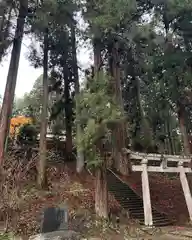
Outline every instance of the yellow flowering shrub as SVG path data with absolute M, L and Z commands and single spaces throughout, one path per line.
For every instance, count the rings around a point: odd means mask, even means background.
M 20 127 L 25 124 L 32 124 L 32 119 L 29 117 L 22 116 L 19 116 L 12 118 L 10 124 L 10 136 L 11 138 L 17 136 Z

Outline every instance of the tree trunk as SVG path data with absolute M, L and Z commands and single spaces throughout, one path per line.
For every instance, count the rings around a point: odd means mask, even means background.
M 186 129 L 185 122 L 184 111 L 185 111 L 183 106 L 181 105 L 183 104 L 178 104 L 178 115 L 179 123 L 181 134 L 183 144 L 184 152 L 185 155 L 190 155 L 190 148 L 189 144 L 187 131 Z
M 48 120 L 48 47 L 49 49 L 48 42 L 48 29 L 46 29 L 44 35 L 44 50 L 43 69 L 43 88 L 42 105 L 41 118 L 40 137 L 39 153 L 40 153 L 39 163 L 38 172 L 38 185 L 41 189 L 46 187 L 47 186 L 46 171 L 46 162 L 47 158 L 46 154 L 47 150 L 46 141 L 47 130 Z
M 72 103 L 70 95 L 70 84 L 69 75 L 68 66 L 66 62 L 65 61 L 64 68 L 64 88 L 65 106 L 65 119 L 66 137 L 66 155 L 70 158 L 72 154 L 72 147 L 73 149 L 72 140 Z
M 126 139 L 127 131 L 124 123 L 119 123 L 117 127 L 113 132 L 114 147 L 113 148 L 113 157 L 115 164 L 116 169 L 122 174 L 125 175 L 129 175 L 129 164 L 127 156 L 123 154 L 123 153 L 122 149 L 126 147 Z M 121 86 L 120 70 L 119 63 L 118 42 L 114 42 L 110 48 L 109 46 L 109 54 L 111 54 L 111 58 L 109 64 L 110 72 L 111 72 L 113 88 L 116 99 L 116 100 L 122 111 L 124 111 L 122 95 Z
M 4 96 L 1 112 L 0 119 L 0 164 L 1 166 L 3 162 L 4 152 L 4 147 L 6 139 L 6 135 L 8 131 L 8 128 L 10 124 L 10 120 L 11 116 L 13 103 L 16 84 L 18 71 L 20 56 L 21 51 L 21 47 L 23 36 L 24 29 L 25 19 L 27 15 L 28 7 L 28 0 L 21 0 L 20 3 L 19 16 L 18 16 L 16 29 L 15 36 L 13 42 L 13 47 L 12 51 L 10 64 L 8 74 L 6 86 Z
M 170 152 L 170 154 L 174 155 L 174 150 L 173 141 L 172 137 L 173 138 L 171 131 L 171 125 L 170 121 L 171 121 L 169 117 L 168 120 L 166 122 L 167 126 L 168 140 Z
M 68 119 L 66 115 L 66 153 L 69 158 L 71 157 L 73 145 L 72 144 L 72 133 L 71 120 L 69 120 L 69 117 Z
M 101 48 L 100 44 L 101 46 L 100 40 L 96 39 L 95 38 L 93 42 L 94 52 L 94 76 L 96 81 L 99 77 L 101 69 L 102 58 L 101 57 Z
M 79 78 L 77 61 L 76 42 L 75 27 L 74 23 L 72 23 L 71 30 L 72 48 L 73 66 L 74 75 L 75 83 L 75 96 L 77 99 L 78 94 L 79 96 L 80 90 Z M 78 173 L 82 172 L 85 163 L 84 162 L 84 154 L 80 147 L 77 143 L 77 156 L 76 165 L 76 169 Z M 76 99 L 75 103 L 76 105 L 76 141 L 79 142 L 81 137 L 83 133 L 83 128 L 82 130 L 79 120 L 78 122 L 79 110 L 80 112 L 78 100 Z
M 95 209 L 96 213 L 99 217 L 107 219 L 108 217 L 108 196 L 107 185 L 106 166 L 106 159 L 104 158 L 103 145 L 101 140 L 99 140 L 97 146 L 98 144 L 98 150 L 100 150 L 100 156 L 103 157 L 103 161 L 101 166 L 97 167 L 95 173 Z M 94 73 L 95 79 L 92 80 L 96 81 L 99 79 L 101 68 L 101 63 L 102 61 L 101 56 L 101 52 L 100 39 L 94 39 L 93 43 L 94 49 Z
M 103 165 L 102 167 L 98 167 L 95 172 L 95 209 L 97 216 L 107 219 L 108 217 L 108 197 L 107 184 L 106 171 L 106 167 Z
M 192 155 L 192 136 L 189 136 L 189 142 L 190 152 Z
M 145 144 L 145 150 L 147 150 L 154 146 L 153 139 L 153 133 L 148 120 L 146 117 L 146 115 L 143 107 L 141 98 L 140 83 L 138 78 L 136 76 L 135 78 L 135 85 L 137 96 L 137 100 L 140 113 L 141 119 L 141 131 L 143 132 Z

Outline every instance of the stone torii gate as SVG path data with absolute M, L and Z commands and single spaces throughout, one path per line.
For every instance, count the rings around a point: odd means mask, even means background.
M 173 155 L 150 154 L 131 152 L 129 152 L 132 165 L 132 171 L 137 172 L 141 172 L 142 184 L 143 202 L 144 208 L 145 226 L 152 226 L 153 222 L 151 202 L 149 185 L 148 172 L 171 173 L 180 173 L 180 179 L 189 214 L 190 221 L 192 221 L 192 198 L 187 178 L 185 173 L 192 173 L 192 169 L 188 167 L 191 161 L 191 158 L 187 156 Z M 177 165 L 174 167 L 168 167 L 172 164 Z M 152 166 L 155 161 L 158 166 Z

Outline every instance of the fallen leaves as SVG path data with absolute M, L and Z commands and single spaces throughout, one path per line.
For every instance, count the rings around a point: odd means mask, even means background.
M 77 212 L 79 215 L 79 209 L 83 209 L 83 212 L 87 211 L 94 214 L 94 203 L 95 199 L 94 178 L 87 173 L 86 171 L 81 174 L 77 174 L 73 165 L 68 164 L 68 166 L 62 164 L 57 167 L 53 166 L 48 168 L 47 171 L 49 186 L 49 191 L 40 191 L 35 188 L 35 182 L 29 177 L 23 178 L 22 187 L 19 192 L 22 197 L 23 201 L 19 205 L 19 211 L 13 211 L 13 217 L 10 223 L 9 230 L 17 233 L 21 235 L 26 235 L 28 236 L 39 232 L 40 224 L 42 217 L 43 209 L 47 207 L 55 206 L 59 206 L 66 202 L 69 212 L 69 216 L 73 219 Z M 109 208 L 115 209 L 119 209 L 120 206 L 113 196 L 109 194 Z M 88 217 L 83 216 L 88 220 Z M 31 173 L 29 171 L 28 175 Z M 84 219 L 82 216 L 80 218 Z

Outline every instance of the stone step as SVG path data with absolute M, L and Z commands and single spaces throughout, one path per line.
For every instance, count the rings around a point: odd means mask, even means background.
M 129 204 L 139 203 L 139 204 L 143 206 L 143 205 L 142 201 L 130 199 L 131 198 L 122 197 L 116 194 L 113 194 L 115 198 L 119 201 L 125 202 Z
M 134 202 L 136 203 L 131 203 L 123 201 L 117 200 L 120 204 L 121 202 L 122 207 L 128 209 L 132 209 L 130 208 L 137 209 L 143 209 L 143 205 L 139 203 Z
M 144 212 L 144 209 L 142 208 L 127 208 L 127 211 L 132 211 L 137 212 L 141 211 Z M 159 213 L 153 209 L 152 212 L 152 214 L 155 214 L 161 216 L 163 215 Z
M 126 199 L 130 201 L 137 201 L 140 202 L 138 201 L 143 202 L 142 200 L 133 195 L 131 195 L 124 193 L 122 195 L 119 193 L 112 191 L 110 191 L 110 192 L 118 197 L 123 198 L 121 199 Z
M 144 220 L 144 213 L 131 213 L 131 215 L 139 218 L 143 218 Z M 158 216 L 152 215 L 153 219 L 154 220 L 165 219 L 168 220 L 162 216 Z
M 127 209 L 131 216 L 131 217 L 135 218 L 139 220 L 141 224 L 144 224 L 144 217 L 143 200 L 126 184 L 120 181 L 112 172 L 108 171 L 107 172 L 107 177 L 109 193 L 110 191 L 125 210 Z M 159 213 L 159 212 L 152 208 L 152 213 L 154 226 L 165 226 L 172 225 L 172 222 L 163 214 Z
M 116 191 L 117 187 L 119 189 L 118 190 L 122 192 L 123 193 L 124 193 L 135 196 L 135 193 L 133 191 L 122 188 L 121 188 L 118 186 L 116 186 L 114 183 L 114 185 L 109 187 L 109 190 L 112 191 Z
M 172 222 L 168 220 L 163 219 L 160 221 L 154 221 L 153 219 L 153 225 L 157 227 L 160 227 L 172 225 Z M 144 225 L 144 220 L 142 221 L 141 219 L 140 224 L 143 225 Z
M 133 199 L 126 197 L 119 196 L 119 194 L 112 194 L 114 195 L 116 199 L 127 202 L 127 203 L 132 204 L 137 203 L 141 205 L 142 206 L 143 206 L 143 202 L 141 200 Z
M 130 214 L 136 218 L 143 218 L 144 220 L 144 213 L 142 210 L 139 212 L 131 212 L 130 210 Z M 155 214 L 152 214 L 152 216 L 154 220 L 163 219 L 168 220 L 168 218 L 158 214 L 159 213 Z

